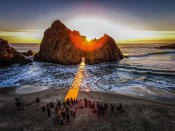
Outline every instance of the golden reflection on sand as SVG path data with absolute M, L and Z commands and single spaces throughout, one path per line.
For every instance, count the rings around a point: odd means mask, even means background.
M 82 60 L 80 64 L 77 72 L 73 82 L 69 90 L 68 91 L 68 92 L 65 98 L 65 102 L 67 99 L 71 99 L 71 98 L 75 100 L 75 98 L 76 100 L 79 92 L 80 86 L 81 88 L 81 84 L 83 77 L 83 73 L 86 67 L 85 63 L 85 59 L 86 58 L 82 57 Z

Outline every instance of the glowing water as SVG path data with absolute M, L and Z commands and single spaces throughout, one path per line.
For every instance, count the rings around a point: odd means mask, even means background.
M 71 99 L 71 98 L 75 100 L 75 98 L 76 100 L 79 92 L 80 86 L 81 88 L 81 84 L 83 77 L 83 73 L 86 67 L 84 58 L 83 58 L 81 63 L 79 67 L 76 75 L 70 89 L 69 90 L 65 98 L 65 100 L 70 99 Z

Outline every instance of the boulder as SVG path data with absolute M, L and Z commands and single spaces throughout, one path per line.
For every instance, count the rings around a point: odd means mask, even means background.
M 156 47 L 154 48 L 161 49 L 175 49 L 175 43 L 171 44 L 162 46 Z
M 17 52 L 17 50 L 9 46 L 8 42 L 7 41 L 0 38 L 0 67 L 8 66 L 16 63 L 25 64 L 32 62 L 31 60 L 24 58 L 26 57 L 21 54 L 22 53 Z
M 103 62 L 108 62 L 115 61 L 119 60 L 123 58 L 123 56 L 120 50 L 114 40 L 109 36 L 105 34 L 104 36 L 98 39 L 94 39 L 90 41 L 87 40 L 85 36 L 81 36 L 79 32 L 77 31 L 72 31 L 69 29 L 62 23 L 58 20 L 54 22 L 53 23 L 50 28 L 49 28 L 45 31 L 44 36 L 41 43 L 39 52 L 34 56 L 34 60 L 39 61 L 49 62 L 63 64 L 68 65 L 75 64 L 79 64 L 81 61 L 81 57 L 85 57 L 86 63 L 89 64 L 95 64 Z
M 33 56 L 35 53 L 32 51 L 30 50 L 26 52 L 22 52 L 21 54 L 28 57 L 29 56 Z

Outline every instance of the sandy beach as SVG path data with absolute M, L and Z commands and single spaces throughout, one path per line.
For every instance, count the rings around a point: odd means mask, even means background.
M 166 103 L 157 102 L 123 95 L 116 93 L 99 92 L 91 91 L 90 92 L 82 91 L 79 92 L 78 99 L 83 99 L 85 98 L 92 101 L 96 101 L 105 103 L 109 106 L 104 116 L 98 117 L 96 113 L 92 113 L 89 108 L 85 108 L 77 110 L 76 117 L 70 117 L 70 123 L 65 123 L 61 126 L 56 125 L 51 117 L 47 117 L 47 112 L 43 112 L 40 110 L 42 106 L 46 106 L 47 103 L 51 102 L 56 103 L 56 99 L 63 101 L 67 91 L 66 89 L 56 89 L 52 88 L 39 92 L 27 94 L 16 94 L 16 88 L 11 89 L 5 88 L 7 89 L 0 89 L 0 131 L 41 131 L 46 130 L 53 131 L 57 130 L 64 131 L 110 131 L 120 130 L 122 131 L 129 130 L 138 130 L 171 131 L 175 130 L 175 105 Z M 118 115 L 112 114 L 110 111 L 110 104 L 118 105 L 120 102 L 123 104 L 124 112 Z M 16 96 L 22 96 L 24 103 L 24 109 L 20 110 L 15 106 L 14 100 Z M 41 102 L 39 103 L 35 102 L 37 97 L 39 97 Z M 54 109 L 50 111 L 54 113 Z

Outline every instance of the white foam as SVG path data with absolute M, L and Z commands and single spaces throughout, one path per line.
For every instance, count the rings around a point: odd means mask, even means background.
M 30 85 L 26 85 L 21 87 L 16 89 L 16 93 L 19 94 L 27 94 L 41 91 L 48 89 L 48 87 L 42 86 L 36 86 Z

